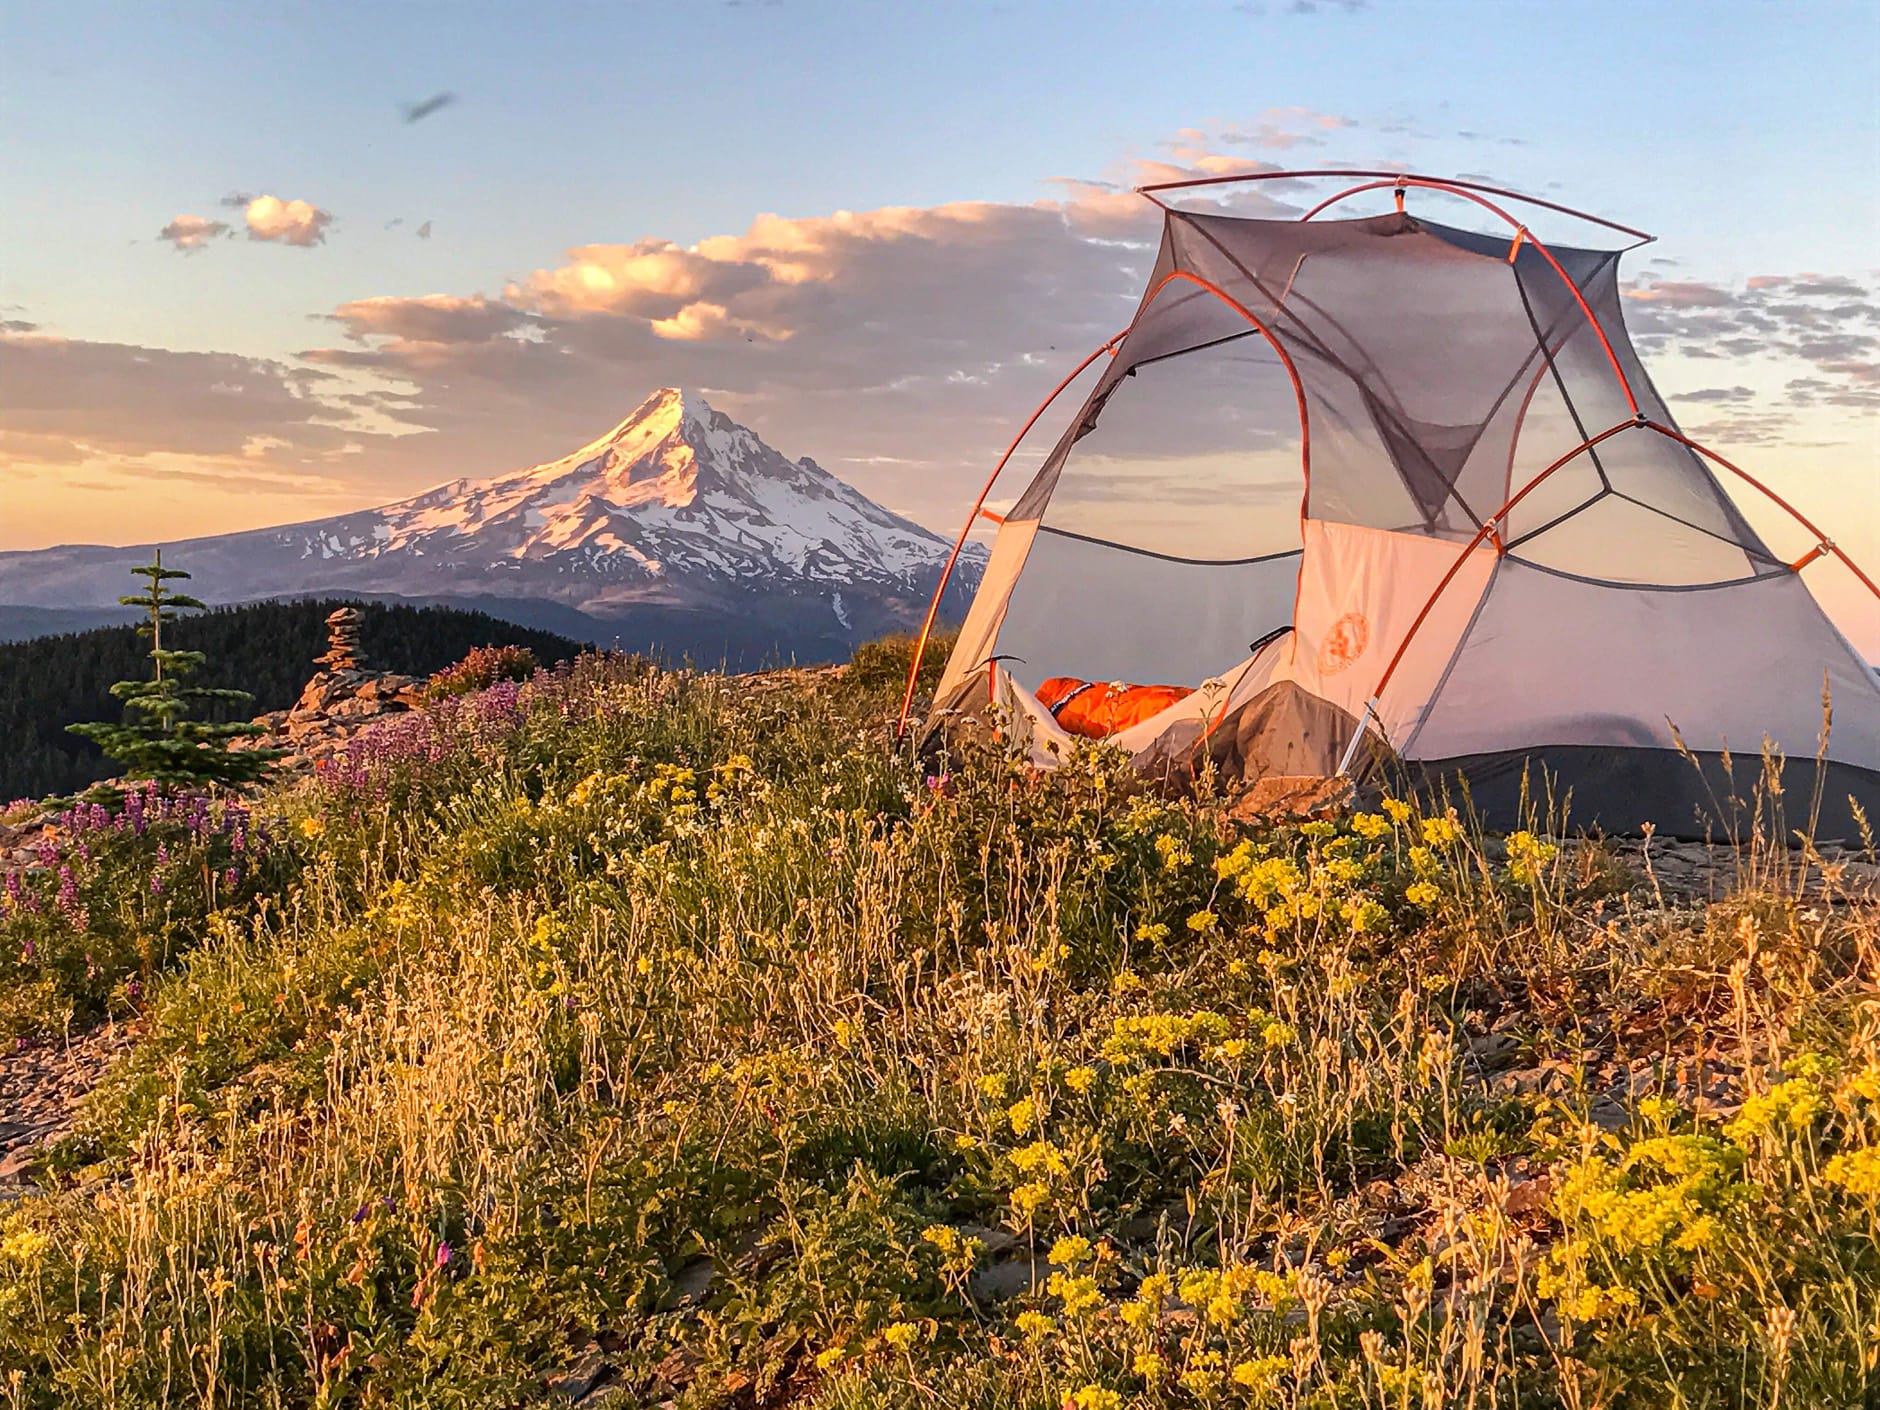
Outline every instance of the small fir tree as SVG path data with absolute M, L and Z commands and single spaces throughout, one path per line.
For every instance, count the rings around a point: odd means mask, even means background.
M 259 748 L 232 753 L 228 746 L 233 739 L 264 734 L 264 726 L 243 722 L 221 723 L 189 718 L 190 710 L 215 703 L 251 703 L 252 694 L 240 690 L 189 685 L 185 681 L 207 660 L 202 652 L 177 650 L 164 646 L 164 628 L 175 624 L 178 609 L 202 609 L 205 604 L 191 596 L 166 590 L 166 582 L 191 577 L 186 571 L 163 567 L 159 549 L 151 564 L 132 570 L 150 582 L 143 594 L 119 598 L 121 604 L 144 608 L 148 619 L 137 631 L 151 641 L 152 679 L 117 681 L 110 693 L 125 703 L 124 722 L 73 724 L 68 729 L 97 743 L 106 755 L 125 764 L 124 778 L 187 786 L 216 785 L 236 790 L 264 780 L 283 750 Z

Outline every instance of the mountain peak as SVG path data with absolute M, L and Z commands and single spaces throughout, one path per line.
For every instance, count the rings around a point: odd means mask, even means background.
M 618 425 L 615 434 L 637 427 L 650 427 L 656 423 L 674 430 L 687 421 L 706 424 L 715 413 L 696 389 L 668 386 L 655 390 Z
M 548 601 L 601 618 L 657 609 L 677 623 L 707 619 L 736 623 L 738 632 L 773 631 L 778 642 L 840 639 L 847 644 L 916 622 L 950 546 L 938 536 L 896 515 L 808 460 L 788 458 L 689 388 L 661 386 L 608 432 L 567 456 L 485 479 L 457 479 L 409 499 L 324 520 L 194 541 L 177 547 L 225 599 L 318 591 Z M 148 550 L 53 550 L 73 560 L 54 572 L 49 558 L 0 554 L 0 602 L 68 604 L 109 599 L 125 564 L 143 560 Z M 954 595 L 971 591 L 977 559 L 956 575 Z

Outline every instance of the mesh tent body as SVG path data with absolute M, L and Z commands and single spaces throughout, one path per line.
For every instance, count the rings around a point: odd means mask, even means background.
M 1738 510 L 1715 468 L 1738 472 L 1685 437 L 1651 384 L 1623 327 L 1616 250 L 1544 246 L 1517 223 L 1493 235 L 1427 220 L 1403 208 L 1404 181 L 1396 213 L 1352 219 L 1269 220 L 1166 208 L 1160 250 L 1130 325 L 1094 356 L 1095 382 L 1006 515 L 937 692 L 928 737 L 995 719 L 1048 767 L 1075 743 L 1033 692 L 1052 676 L 1192 688 L 1161 714 L 1111 737 L 1146 769 L 1177 777 L 1207 756 L 1228 780 L 1398 770 L 1412 782 L 1461 781 L 1489 821 L 1512 825 L 1526 788 L 1570 796 L 1575 822 L 1616 830 L 1710 831 L 1767 742 L 1790 757 L 1787 790 L 1806 796 L 1820 779 L 1820 836 L 1852 836 L 1856 807 L 1880 816 L 1880 681 L 1814 600 L 1800 567 L 1835 548 L 1824 536 L 1804 564 L 1783 562 Z M 1747 759 L 1724 777 L 1728 750 Z M 1824 745 L 1824 691 L 1833 711 Z

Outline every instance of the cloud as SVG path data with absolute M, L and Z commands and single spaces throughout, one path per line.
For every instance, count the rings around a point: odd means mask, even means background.
M 271 195 L 259 195 L 246 202 L 244 217 L 250 240 L 272 241 L 300 247 L 308 247 L 324 242 L 326 228 L 333 222 L 331 214 L 299 198 L 285 201 Z
M 1752 275 L 1739 289 L 1706 282 L 1643 281 L 1624 290 L 1636 316 L 1628 319 L 1635 341 L 1644 351 L 1701 360 L 1733 359 L 1747 370 L 1768 370 L 1767 382 L 1783 388 L 1764 409 L 1710 423 L 1710 431 L 1745 444 L 1775 437 L 1774 427 L 1800 408 L 1866 409 L 1880 404 L 1880 280 L 1838 274 L 1804 273 Z
M 1267 150 L 1285 150 L 1300 146 L 1323 146 L 1328 134 L 1354 125 L 1350 119 L 1317 112 L 1303 107 L 1269 107 L 1249 123 L 1228 128 L 1213 139 L 1231 146 L 1247 146 Z M 1193 137 L 1205 139 L 1205 134 L 1194 132 Z
M 791 454 L 809 454 L 854 478 L 864 491 L 940 522 L 952 516 L 958 488 L 1076 361 L 1128 321 L 1156 247 L 1160 213 L 1128 189 L 1133 183 L 1271 168 L 1247 154 L 1207 150 L 1200 131 L 1096 180 L 1061 181 L 1050 198 L 1020 203 L 963 202 L 790 217 L 760 214 L 744 230 L 687 243 L 656 237 L 572 246 L 559 262 L 516 276 L 495 296 L 383 298 L 352 301 L 332 314 L 347 339 L 304 352 L 310 364 L 398 389 L 396 397 L 370 411 L 424 432 L 373 451 L 386 474 L 411 475 L 410 489 L 454 474 L 486 473 L 551 457 L 590 437 L 653 386 L 694 385 Z M 1301 210 L 1268 186 L 1200 192 L 1192 205 L 1287 215 Z M 1292 417 L 1290 392 L 1277 408 Z
M 1663 304 L 1681 308 L 1698 307 L 1727 307 L 1735 302 L 1734 296 L 1728 291 L 1709 283 L 1686 281 L 1654 281 L 1647 284 L 1633 286 L 1625 290 L 1625 297 L 1638 302 Z
M 1854 279 L 1843 276 L 1830 276 L 1810 273 L 1789 276 L 1777 275 L 1751 276 L 1746 282 L 1746 288 L 1752 291 L 1781 290 L 1802 297 L 1823 297 L 1862 298 L 1871 296 L 1871 291 Z
M 171 243 L 180 253 L 193 254 L 206 247 L 210 242 L 228 232 L 230 228 L 226 222 L 195 215 L 186 214 L 175 217 L 159 231 L 158 239 Z
M 40 334 L 0 334 L 0 426 L 12 437 L 71 443 L 128 456 L 159 452 L 215 454 L 238 453 L 252 436 L 265 433 L 312 452 L 327 448 L 341 438 L 335 411 L 320 400 L 315 388 L 327 378 L 316 370 L 291 368 L 278 362 L 223 353 L 178 352 L 142 346 L 72 340 Z
M 330 317 L 345 328 L 349 336 L 357 341 L 376 336 L 407 343 L 445 344 L 489 341 L 512 331 L 530 319 L 528 314 L 508 304 L 476 296 L 461 297 L 439 294 L 413 298 L 370 298 L 340 305 Z

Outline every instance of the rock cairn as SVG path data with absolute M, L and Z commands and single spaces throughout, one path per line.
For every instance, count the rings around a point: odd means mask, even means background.
M 340 607 L 326 617 L 329 640 L 327 653 L 315 659 L 317 664 L 334 674 L 363 670 L 359 641 L 359 629 L 364 615 L 357 607 Z
M 287 773 L 306 771 L 340 750 L 349 736 L 374 719 L 411 708 L 417 701 L 417 678 L 368 669 L 359 640 L 364 614 L 357 606 L 337 608 L 326 619 L 328 642 L 326 652 L 314 660 L 318 668 L 293 707 L 256 718 L 269 732 L 249 744 L 289 748 L 291 754 L 278 766 Z

